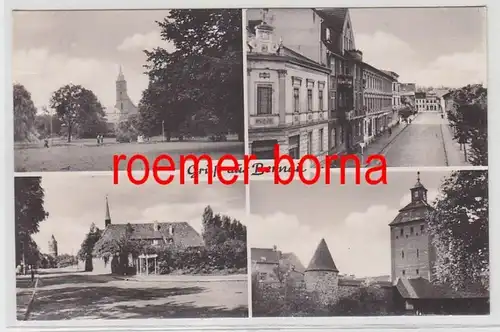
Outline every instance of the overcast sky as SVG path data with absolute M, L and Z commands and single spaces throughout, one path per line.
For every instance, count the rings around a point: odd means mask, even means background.
M 88 173 L 45 173 L 42 178 L 42 186 L 45 191 L 45 210 L 49 213 L 49 217 L 40 223 L 40 232 L 33 236 L 43 253 L 47 253 L 49 239 L 53 233 L 58 243 L 60 253 L 76 254 L 92 223 L 102 229 L 104 228 L 105 208 L 105 196 L 108 195 L 112 223 L 152 222 L 156 220 L 160 222 L 188 221 L 198 232 L 201 232 L 201 218 L 203 209 L 210 204 L 215 212 L 227 214 L 240 220 L 244 223 L 245 205 L 245 189 L 241 181 L 231 186 L 201 184 L 196 185 L 190 184 L 181 185 L 174 182 L 167 186 L 161 186 L 151 180 L 140 186 L 136 186 L 124 181 L 117 185 L 112 184 L 112 174 L 106 175 L 92 175 Z
M 399 171 L 388 173 L 388 184 L 372 186 L 365 184 L 357 186 L 353 184 L 338 185 L 338 176 L 332 176 L 331 185 L 317 184 L 307 187 L 298 181 L 286 186 L 276 185 L 267 181 L 255 181 L 250 184 L 250 209 L 252 216 L 247 219 L 249 234 L 249 247 L 271 248 L 275 245 L 284 252 L 294 252 L 306 268 L 321 238 L 325 238 L 337 267 L 342 274 L 354 274 L 358 276 L 371 276 L 390 275 L 390 236 L 388 224 L 397 216 L 398 210 L 410 202 L 410 189 L 416 182 L 417 177 L 416 172 Z M 451 172 L 435 171 L 427 171 L 421 173 L 421 182 L 428 190 L 429 202 L 436 198 L 441 181 Z
M 15 12 L 13 22 L 13 80 L 22 84 L 30 91 L 36 106 L 48 105 L 51 93 L 63 85 L 71 82 L 82 85 L 94 91 L 105 107 L 112 109 L 115 103 L 115 80 L 121 63 L 128 83 L 129 94 L 136 105 L 140 99 L 142 90 L 147 86 L 147 78 L 144 73 L 145 55 L 141 50 L 161 46 L 172 50 L 171 45 L 161 40 L 156 20 L 161 20 L 169 14 L 165 9 L 144 11 L 75 11 Z M 422 9 L 414 8 L 378 9 L 350 9 L 357 48 L 364 52 L 364 60 L 377 67 L 394 71 L 401 75 L 401 81 L 414 82 L 420 85 L 437 85 L 460 86 L 481 81 L 486 83 L 486 10 L 477 8 L 432 8 Z
M 52 92 L 67 83 L 80 84 L 94 92 L 106 108 L 113 109 L 115 102 L 115 81 L 118 75 L 119 65 L 123 66 L 124 74 L 128 84 L 129 94 L 135 105 L 140 101 L 142 90 L 147 87 L 148 80 L 144 73 L 145 56 L 143 50 L 161 46 L 170 50 L 172 46 L 160 39 L 160 30 L 155 21 L 168 17 L 168 10 L 148 10 L 144 11 L 71 11 L 15 12 L 13 18 L 13 80 L 22 84 L 30 91 L 36 106 L 48 105 Z
M 363 52 L 363 60 L 378 68 L 394 71 L 398 73 L 402 82 L 415 82 L 419 85 L 460 87 L 468 84 L 486 82 L 487 72 L 487 57 L 486 38 L 487 34 L 486 9 L 482 8 L 403 8 L 351 9 L 350 14 L 355 36 L 356 47 Z

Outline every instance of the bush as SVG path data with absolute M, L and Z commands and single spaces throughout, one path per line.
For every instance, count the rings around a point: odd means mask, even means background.
M 183 248 L 172 246 L 167 246 L 157 249 L 159 272 L 161 274 L 181 273 L 188 274 L 209 274 L 222 270 L 228 273 L 234 273 L 245 272 L 247 265 L 247 250 L 245 241 L 229 240 L 222 244 L 208 247 L 190 248 Z
M 345 316 L 385 315 L 391 315 L 393 307 L 392 300 L 392 289 L 385 290 L 378 286 L 368 286 L 366 285 L 359 288 L 347 295 L 341 296 L 335 304 L 329 307 L 329 311 L 332 315 Z
M 117 142 L 123 143 L 126 142 L 132 142 L 137 140 L 137 137 L 140 133 L 138 129 L 137 128 L 137 121 L 136 117 L 132 116 L 130 116 L 130 118 L 124 121 L 122 121 L 117 125 L 116 130 L 116 138 Z

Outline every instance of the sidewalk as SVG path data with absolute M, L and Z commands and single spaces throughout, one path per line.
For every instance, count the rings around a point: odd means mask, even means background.
M 441 129 L 443 141 L 443 147 L 445 151 L 446 155 L 447 166 L 470 166 L 470 163 L 465 161 L 464 151 L 460 149 L 460 144 L 455 140 L 453 138 L 452 128 L 446 123 L 441 123 Z
M 388 135 L 387 131 L 377 138 L 374 141 L 364 148 L 363 152 L 363 156 L 359 153 L 355 153 L 361 162 L 362 161 L 365 165 L 361 165 L 361 167 L 366 167 L 366 159 L 371 155 L 379 154 L 383 154 L 383 150 L 391 143 L 409 126 L 412 124 L 407 124 L 402 121 L 399 125 L 392 128 L 392 132 L 390 136 Z M 351 168 L 355 167 L 354 161 L 348 161 L 346 164 L 347 167 Z

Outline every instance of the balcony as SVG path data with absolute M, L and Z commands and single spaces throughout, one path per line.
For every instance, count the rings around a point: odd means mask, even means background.
M 346 55 L 347 55 L 353 59 L 357 61 L 358 61 L 362 62 L 363 58 L 363 53 L 359 50 L 348 50 L 347 52 L 346 50 Z
M 350 75 L 338 75 L 337 78 L 337 84 L 339 89 L 352 89 L 353 87 L 353 77 Z

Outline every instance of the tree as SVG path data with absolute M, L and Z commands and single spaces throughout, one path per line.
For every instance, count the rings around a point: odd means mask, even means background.
M 61 122 L 56 114 L 51 114 L 46 108 L 42 108 L 42 114 L 36 115 L 35 120 L 35 127 L 38 133 L 42 137 L 51 137 L 51 135 L 60 135 L 61 131 Z
M 199 111 L 215 115 L 218 120 L 212 123 L 206 119 L 216 119 L 212 116 L 205 118 L 198 115 L 197 117 L 204 120 L 213 131 L 222 128 L 236 132 L 243 140 L 243 88 L 241 10 L 216 10 L 171 10 L 168 17 L 161 22 L 157 22 L 161 30 L 161 38 L 174 44 L 175 51 L 171 52 L 159 47 L 147 52 L 147 68 L 150 81 L 150 95 L 143 97 L 144 112 L 160 112 L 163 116 L 156 114 L 156 128 L 163 120 L 168 134 L 170 126 L 176 128 Z
M 26 262 L 27 256 L 38 256 L 31 254 L 37 251 L 36 244 L 32 240 L 31 236 L 39 231 L 39 224 L 47 218 L 48 214 L 44 208 L 44 191 L 41 185 L 41 177 L 15 177 L 15 214 L 16 236 L 16 265 L 22 262 Z
M 50 101 L 50 107 L 54 109 L 59 118 L 66 127 L 67 131 L 68 142 L 70 142 L 75 131 L 78 135 L 85 137 L 94 137 L 98 134 L 102 134 L 105 130 L 105 114 L 104 109 L 98 99 L 92 91 L 86 89 L 80 85 L 67 84 L 54 92 Z
M 90 229 L 81 245 L 81 247 L 77 255 L 78 259 L 85 262 L 85 271 L 93 271 L 93 266 L 92 262 L 94 247 L 97 242 L 102 236 L 102 231 L 98 228 L 97 228 L 93 222 Z
M 31 98 L 31 95 L 23 85 L 19 84 L 13 84 L 13 96 L 14 118 L 14 141 L 30 141 L 36 138 L 35 121 L 37 110 Z
M 484 166 L 488 165 L 488 143 L 487 120 L 487 89 L 479 84 L 477 85 L 469 85 L 460 89 L 453 91 L 451 96 L 453 101 L 454 109 L 448 111 L 448 118 L 452 126 L 455 127 L 455 138 L 460 143 L 464 145 L 464 154 L 467 155 L 466 144 L 470 142 L 469 160 L 473 165 Z
M 487 171 L 458 171 L 452 173 L 450 177 L 446 178 L 441 186 L 441 194 L 435 202 L 435 211 L 428 217 L 429 227 L 437 252 L 436 275 L 439 282 L 449 283 L 457 289 L 464 289 L 468 284 L 488 281 L 489 275 L 489 245 L 488 222 L 488 180 Z

